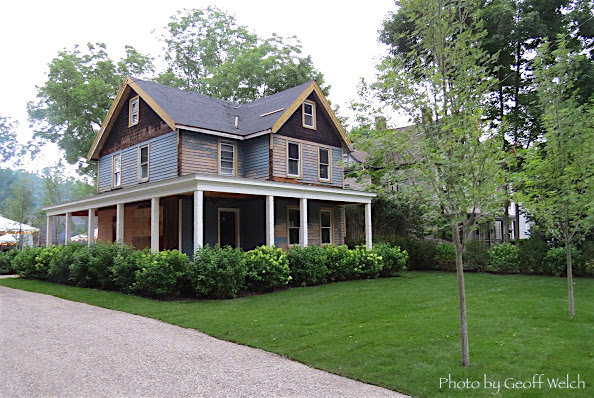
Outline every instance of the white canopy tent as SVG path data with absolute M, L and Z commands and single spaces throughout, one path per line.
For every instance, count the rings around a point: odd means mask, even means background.
M 0 216 L 0 237 L 11 236 L 18 242 L 20 240 L 12 235 L 18 234 L 22 234 L 22 239 L 23 245 L 33 245 L 32 233 L 39 232 L 39 229 L 26 224 L 20 223 Z M 11 238 L 3 238 L 8 240 Z

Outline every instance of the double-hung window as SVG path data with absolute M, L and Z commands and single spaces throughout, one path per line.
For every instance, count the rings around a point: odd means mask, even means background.
M 287 211 L 288 217 L 287 215 L 288 221 L 288 245 L 298 245 L 300 242 L 300 212 L 299 208 L 289 207 Z
M 319 147 L 319 179 L 323 181 L 330 181 L 330 150 L 327 148 L 323 148 Z
M 321 209 L 320 212 L 320 228 L 321 244 L 333 244 L 332 235 L 333 224 L 332 221 L 332 211 L 328 209 L 328 210 Z
M 287 147 L 288 156 L 287 161 L 287 172 L 288 176 L 295 177 L 300 177 L 301 173 L 300 156 L 300 144 L 291 142 L 288 142 Z
M 116 188 L 121 186 L 121 154 L 117 154 L 112 156 L 112 187 Z
M 316 107 L 315 102 L 309 101 L 305 101 L 302 106 L 302 123 L 303 127 L 312 129 L 316 129 L 316 125 L 315 110 Z
M 221 175 L 231 176 L 235 176 L 236 162 L 236 152 L 235 143 L 228 141 L 220 141 L 219 147 L 220 159 L 220 166 L 219 170 Z
M 129 100 L 129 127 L 136 125 L 139 121 L 139 96 L 137 96 Z
M 141 183 L 149 180 L 149 144 L 139 147 L 138 152 L 138 179 Z

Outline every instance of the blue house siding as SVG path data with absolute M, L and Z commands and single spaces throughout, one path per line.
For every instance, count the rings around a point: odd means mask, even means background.
M 240 142 L 240 152 L 242 160 L 242 176 L 247 178 L 268 179 L 269 175 L 269 144 L 270 140 L 269 135 L 266 135 L 255 138 L 246 141 Z
M 104 156 L 99 159 L 98 172 L 98 192 L 103 192 L 111 190 L 112 170 L 112 159 L 114 155 L 121 154 L 122 160 L 122 180 L 121 187 L 127 187 L 139 184 L 138 173 L 138 147 L 149 144 L 149 182 L 154 182 L 177 177 L 177 134 L 172 132 L 144 142 Z

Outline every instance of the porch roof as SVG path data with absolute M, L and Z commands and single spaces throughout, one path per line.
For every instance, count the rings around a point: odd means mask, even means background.
M 235 177 L 212 176 L 193 174 L 159 182 L 149 183 L 98 194 L 85 198 L 43 207 L 48 216 L 52 216 L 96 208 L 111 206 L 121 203 L 135 202 L 150 199 L 156 197 L 163 197 L 199 191 L 204 191 L 228 193 L 233 193 L 291 198 L 302 198 L 316 200 L 336 201 L 346 203 L 371 203 L 371 199 L 377 194 L 366 192 L 316 186 L 259 180 Z

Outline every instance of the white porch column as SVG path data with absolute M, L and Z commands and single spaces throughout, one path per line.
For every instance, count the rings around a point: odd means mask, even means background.
M 116 213 L 116 243 L 123 244 L 124 242 L 124 203 L 119 203 L 117 204 Z
M 151 226 L 151 251 L 155 253 L 159 251 L 160 240 L 159 237 L 159 229 L 160 207 L 160 198 L 156 197 L 151 199 L 151 214 L 150 218 Z
M 87 237 L 87 245 L 90 246 L 94 243 L 94 226 L 95 210 L 97 209 L 91 208 L 89 209 L 88 210 L 88 216 Z
M 51 216 L 47 216 L 46 233 L 46 246 L 48 246 L 52 245 L 53 224 L 53 217 Z
M 372 248 L 372 232 L 371 211 L 371 203 L 366 203 L 365 206 L 365 230 L 366 248 L 369 250 L 373 249 Z
M 65 216 L 65 233 L 64 244 L 67 244 L 71 242 L 72 226 L 72 213 L 68 212 L 67 212 Z
M 266 195 L 266 242 L 267 246 L 271 247 L 275 244 L 274 237 L 274 196 L 270 195 Z
M 203 191 L 199 190 L 194 192 L 194 253 L 203 246 L 204 236 L 204 198 Z
M 300 201 L 300 240 L 301 246 L 306 247 L 308 246 L 308 226 L 307 221 L 308 223 L 307 211 L 308 213 L 307 204 L 307 198 L 301 198 Z

